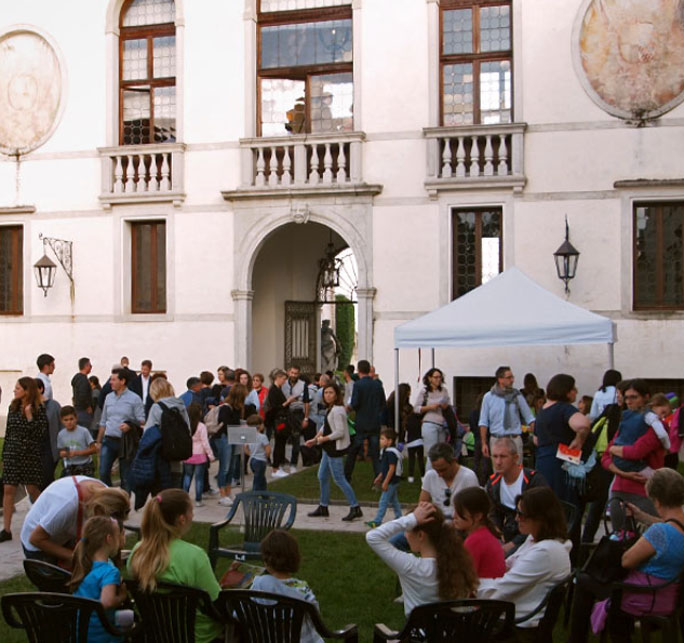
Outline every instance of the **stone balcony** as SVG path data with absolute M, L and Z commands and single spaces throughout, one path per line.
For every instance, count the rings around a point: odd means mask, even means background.
M 99 199 L 107 209 L 115 204 L 154 202 L 173 202 L 174 206 L 179 206 L 185 198 L 184 179 L 184 159 L 185 145 L 179 143 L 153 144 L 98 148 L 102 163 L 102 187 Z
M 363 180 L 362 163 L 362 146 L 366 135 L 362 132 L 346 132 L 298 135 L 282 137 L 241 139 L 241 185 L 235 190 L 222 192 L 226 200 L 254 198 L 271 198 L 281 196 L 293 196 L 378 194 L 382 186 L 366 184 Z
M 466 190 L 496 188 L 509 188 L 520 192 L 526 183 L 524 172 L 524 135 L 526 123 L 428 128 L 423 129 L 427 144 L 428 176 L 424 184 L 431 198 L 435 198 L 440 190 Z

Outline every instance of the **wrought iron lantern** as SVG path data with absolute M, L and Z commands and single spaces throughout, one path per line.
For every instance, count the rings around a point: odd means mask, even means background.
M 57 266 L 45 253 L 34 265 L 34 269 L 36 280 L 38 287 L 42 289 L 46 298 L 47 292 L 54 284 L 55 277 Z
M 553 253 L 558 277 L 564 282 L 566 295 L 570 292 L 568 285 L 569 281 L 575 277 L 580 252 L 569 242 L 569 227 L 566 215 L 565 224 L 565 240 L 557 250 Z
M 53 287 L 57 270 L 57 265 L 47 255 L 47 247 L 49 246 L 70 280 L 71 293 L 72 301 L 74 296 L 74 288 L 72 250 L 73 242 L 65 240 L 47 237 L 43 237 L 42 232 L 38 238 L 43 241 L 43 246 L 44 254 L 34 265 L 34 271 L 36 280 L 38 287 L 42 289 L 46 298 L 48 289 Z

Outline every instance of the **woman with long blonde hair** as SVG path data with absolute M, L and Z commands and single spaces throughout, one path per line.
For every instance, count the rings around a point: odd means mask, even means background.
M 177 489 L 166 489 L 149 499 L 145 506 L 141 523 L 141 540 L 133 549 L 127 563 L 128 570 L 132 578 L 138 581 L 142 591 L 155 591 L 159 580 L 204 589 L 213 601 L 218 597 L 220 587 L 214 575 L 208 556 L 201 548 L 182 539 L 192 526 L 193 514 L 193 505 L 187 492 Z M 221 635 L 223 626 L 198 611 L 195 623 L 195 640 L 199 643 L 208 643 Z

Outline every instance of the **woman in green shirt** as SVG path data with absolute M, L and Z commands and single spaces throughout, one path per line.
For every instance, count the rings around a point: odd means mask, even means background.
M 127 568 L 132 578 L 138 581 L 142 591 L 154 591 L 158 580 L 203 589 L 208 593 L 212 601 L 218 597 L 220 589 L 206 553 L 196 545 L 183 541 L 182 536 L 191 528 L 193 517 L 193 506 L 189 495 L 184 491 L 176 489 L 167 489 L 147 500 L 141 523 L 141 541 L 137 543 L 128 559 Z M 199 643 L 207 643 L 222 637 L 223 625 L 198 611 L 195 624 L 195 640 Z

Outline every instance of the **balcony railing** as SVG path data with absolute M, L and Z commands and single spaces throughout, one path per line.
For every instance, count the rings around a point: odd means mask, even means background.
M 425 185 L 431 195 L 435 195 L 441 189 L 466 189 L 496 187 L 510 187 L 518 191 L 525 185 L 523 140 L 526 123 L 430 128 L 423 129 L 428 147 L 428 175 Z
M 287 137 L 242 139 L 240 143 L 242 150 L 242 181 L 241 190 L 289 190 L 299 188 L 339 189 L 344 190 L 362 183 L 361 148 L 365 135 L 361 132 L 299 135 Z
M 98 148 L 102 161 L 102 191 L 99 199 L 106 205 L 110 206 L 115 203 L 173 201 L 177 206 L 185 199 L 183 180 L 183 160 L 185 144 L 158 144 L 114 147 L 110 148 Z

